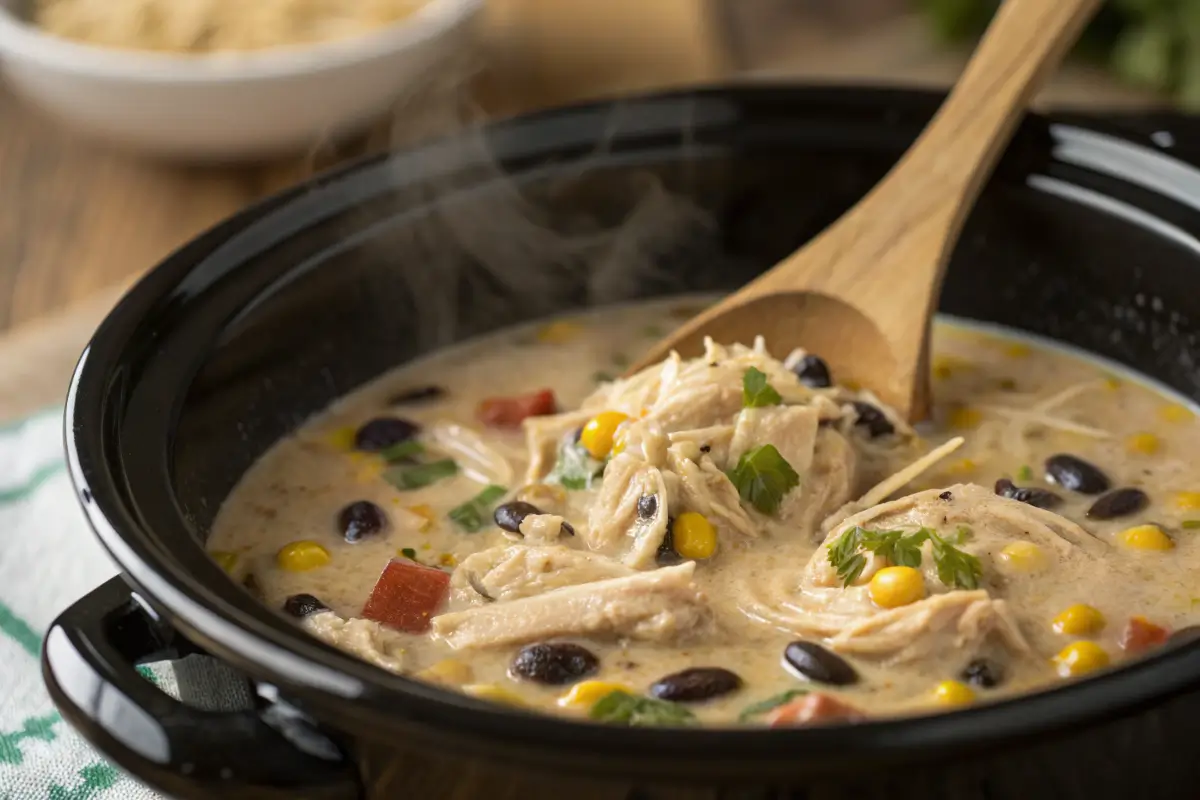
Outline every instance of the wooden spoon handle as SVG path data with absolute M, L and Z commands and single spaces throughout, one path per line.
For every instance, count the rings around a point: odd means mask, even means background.
M 835 296 L 845 297 L 850 287 L 860 298 L 859 308 L 869 313 L 881 306 L 899 307 L 914 301 L 923 307 L 936 300 L 943 270 L 966 216 L 1042 79 L 1056 66 L 1102 0 L 1008 0 L 1002 4 L 956 86 L 921 136 L 892 170 L 855 208 L 788 261 L 804 261 L 805 282 L 813 289 L 830 288 Z M 772 272 L 766 291 L 775 291 L 790 282 L 785 269 Z M 894 265 L 896 280 L 880 286 L 881 261 Z M 921 319 L 915 308 L 895 318 Z M 812 259 L 826 260 L 826 269 L 813 270 Z

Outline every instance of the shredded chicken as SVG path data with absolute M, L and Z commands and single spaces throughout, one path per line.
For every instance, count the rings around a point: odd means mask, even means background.
M 507 486 L 513 484 L 514 472 L 511 459 L 516 460 L 519 456 L 502 452 L 502 445 L 485 442 L 479 433 L 462 425 L 440 422 L 429 426 L 428 434 L 435 445 L 455 459 L 468 477 L 483 483 Z
M 484 648 L 528 643 L 560 636 L 584 636 L 666 642 L 707 631 L 714 621 L 704 595 L 692 581 L 695 562 L 686 562 L 677 566 L 553 590 L 536 596 L 478 606 L 464 611 L 446 613 L 432 618 L 433 633 L 455 649 Z
M 570 548 L 562 545 L 540 546 L 515 545 L 496 547 L 470 555 L 460 563 L 451 578 L 452 606 L 477 605 L 485 600 L 469 576 L 493 599 L 506 601 L 533 596 L 563 587 L 630 575 L 635 571 L 617 562 L 600 555 Z
M 374 621 L 362 618 L 343 619 L 332 611 L 324 610 L 307 616 L 301 623 L 302 628 L 311 635 L 332 646 L 351 653 L 368 662 L 395 673 L 402 673 L 405 667 L 403 638 L 398 634 Z

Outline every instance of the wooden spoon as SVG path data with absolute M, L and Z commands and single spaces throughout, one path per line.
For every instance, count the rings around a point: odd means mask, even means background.
M 756 335 L 763 335 L 770 350 L 780 357 L 798 346 L 824 357 L 838 383 L 867 387 L 914 422 L 928 416 L 930 399 L 928 357 L 931 322 L 946 266 L 966 216 L 1035 91 L 1071 46 L 1102 0 L 1008 0 L 1002 4 L 952 92 L 916 142 L 878 186 L 831 227 L 769 271 L 655 344 L 627 374 L 662 359 L 673 349 L 685 356 L 700 355 L 704 335 L 723 343 L 750 343 Z

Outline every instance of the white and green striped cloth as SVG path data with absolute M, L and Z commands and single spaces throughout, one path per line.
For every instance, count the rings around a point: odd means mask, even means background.
M 42 683 L 39 654 L 42 636 L 53 619 L 71 603 L 115 574 L 116 568 L 95 539 L 76 502 L 64 465 L 61 410 L 47 410 L 19 423 L 0 428 L 0 750 L 0 800 L 147 800 L 161 797 L 106 762 L 59 716 Z M 200 686 L 201 697 L 185 697 L 187 702 L 210 707 L 228 707 L 243 701 L 239 686 L 222 680 L 208 665 L 180 663 L 177 668 L 188 686 Z M 164 690 L 178 696 L 175 669 L 162 664 L 145 673 Z

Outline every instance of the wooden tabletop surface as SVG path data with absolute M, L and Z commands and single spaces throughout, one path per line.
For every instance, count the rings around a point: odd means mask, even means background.
M 335 159 L 325 152 L 272 164 L 225 168 L 189 168 L 145 161 L 86 140 L 38 113 L 0 86 L 0 327 L 0 420 L 35 403 L 51 402 L 64 384 L 64 375 L 90 331 L 126 286 L 184 241 L 257 198 L 300 179 Z M 694 0 L 609 0 L 594 4 L 578 3 L 565 17 L 558 0 L 490 0 L 485 35 L 488 57 L 506 79 L 503 90 L 485 86 L 489 106 L 504 114 L 581 97 L 721 79 L 734 69 L 710 18 L 697 21 Z M 946 85 L 955 78 L 964 56 L 931 44 L 920 20 L 896 15 L 865 26 L 825 19 L 791 20 L 785 25 L 759 22 L 759 29 L 787 34 L 757 37 L 752 67 L 759 73 L 817 79 Z M 1100 71 L 1075 65 L 1064 71 L 1043 96 L 1040 103 L 1126 108 L 1160 104 L 1156 97 L 1115 85 Z M 639 27 L 658 31 L 632 42 L 625 35 L 632 9 L 640 9 Z M 387 141 L 378 139 L 349 148 L 354 153 Z M 877 7 L 888 7 L 886 0 L 871 0 Z

